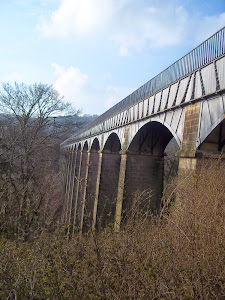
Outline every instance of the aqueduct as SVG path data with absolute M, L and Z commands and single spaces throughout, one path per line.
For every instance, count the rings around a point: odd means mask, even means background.
M 60 145 L 67 153 L 66 191 L 65 202 L 65 222 L 72 225 L 81 231 L 112 223 L 117 231 L 129 208 L 132 197 L 137 190 L 151 189 L 153 193 L 151 204 L 152 211 L 159 209 L 163 185 L 163 170 L 164 150 L 173 136 L 180 147 L 179 155 L 179 171 L 195 169 L 199 159 L 210 154 L 218 155 L 225 149 L 225 27 L 211 37 L 114 106 Z

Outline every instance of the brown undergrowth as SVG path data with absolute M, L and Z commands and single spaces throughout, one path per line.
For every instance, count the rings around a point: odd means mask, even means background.
M 225 170 L 223 162 L 211 161 L 205 161 L 197 173 L 192 173 L 176 183 L 176 188 L 169 187 L 164 200 L 165 206 L 160 216 L 153 216 L 149 218 L 146 213 L 133 212 L 119 234 L 108 229 L 100 233 L 91 233 L 86 236 L 78 236 L 68 241 L 65 237 L 43 235 L 29 242 L 13 241 L 2 239 L 0 245 L 0 299 L 146 299 L 225 299 L 225 235 L 224 231 L 225 217 L 225 199 L 224 188 Z M 174 202 L 173 193 L 177 194 Z

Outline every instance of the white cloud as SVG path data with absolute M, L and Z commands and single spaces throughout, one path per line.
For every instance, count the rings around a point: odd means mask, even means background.
M 70 35 L 74 35 L 83 36 L 93 32 L 109 21 L 113 13 L 113 9 L 112 0 L 61 0 L 61 4 L 59 8 L 52 13 L 49 21 L 42 19 L 42 23 L 36 26 L 45 36 L 58 36 L 65 37 Z
M 72 35 L 79 36 L 85 36 L 97 32 L 100 43 L 108 40 L 115 46 L 120 56 L 126 56 L 134 52 L 143 50 L 146 47 L 163 47 L 179 45 L 191 36 L 193 40 L 201 31 L 210 32 L 217 30 L 224 25 L 224 13 L 218 16 L 206 17 L 197 12 L 194 14 L 182 5 L 178 5 L 180 1 L 172 1 L 162 0 L 158 1 L 150 0 L 119 0 L 61 0 L 60 6 L 50 15 L 48 20 L 44 19 L 37 27 L 44 36 L 67 37 Z
M 163 1 L 156 2 L 155 6 L 146 6 L 141 9 L 137 10 L 132 9 L 125 13 L 121 22 L 124 23 L 120 27 L 123 29 L 118 33 L 114 34 L 112 38 L 118 47 L 120 56 L 125 56 L 134 51 L 139 51 L 146 47 L 158 47 L 171 46 L 179 44 L 183 38 L 184 29 L 188 23 L 188 15 L 186 11 L 182 6 L 176 7 L 169 4 Z M 128 21 L 132 19 L 132 23 Z
M 11 72 L 13 73 L 4 74 L 6 75 L 2 76 L 1 81 L 4 82 L 8 82 L 12 83 L 17 82 L 21 82 L 25 79 L 24 78 L 23 74 L 22 74 L 18 72 Z
M 72 66 L 65 68 L 55 63 L 50 64 L 54 69 L 54 73 L 56 77 L 56 79 L 54 83 L 54 87 L 60 94 L 64 96 L 66 101 L 73 103 L 76 107 L 77 108 L 81 108 L 83 105 L 87 83 L 88 78 L 87 74 L 82 73 L 80 69 Z
M 187 22 L 188 18 L 187 13 L 183 7 L 169 4 L 164 0 L 159 2 L 149 1 L 150 4 L 154 2 L 154 5 L 150 5 L 144 0 L 119 0 L 62 0 L 58 9 L 52 12 L 49 20 L 43 19 L 41 23 L 37 27 L 45 37 L 53 36 L 62 37 L 67 37 L 71 35 L 84 36 L 98 31 L 101 33 L 100 38 L 105 38 L 109 39 L 115 43 L 119 51 L 119 55 L 126 55 L 133 50 L 140 50 L 148 44 L 152 46 L 159 47 L 178 44 L 182 38 L 183 29 Z M 107 37 L 102 33 L 107 29 Z
M 131 89 L 124 87 L 117 87 L 113 86 L 105 85 L 98 89 L 91 86 L 88 80 L 88 74 L 82 73 L 80 69 L 72 66 L 66 68 L 57 64 L 58 63 L 52 63 L 51 65 L 54 69 L 54 73 L 56 78 L 54 84 L 54 88 L 64 97 L 66 101 L 72 103 L 76 109 L 81 109 L 85 113 L 94 114 L 98 114 L 102 113 L 121 100 L 128 95 L 131 91 Z

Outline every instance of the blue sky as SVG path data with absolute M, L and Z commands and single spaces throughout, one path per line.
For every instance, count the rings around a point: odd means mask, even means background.
M 106 110 L 153 77 L 225 25 L 225 0 L 131 0 L 0 0 L 0 38 L 1 42 L 0 53 L 0 82 L 24 82 L 28 84 L 39 82 L 51 84 L 64 96 L 65 100 L 72 103 L 78 109 L 82 109 L 83 114 L 101 114 Z

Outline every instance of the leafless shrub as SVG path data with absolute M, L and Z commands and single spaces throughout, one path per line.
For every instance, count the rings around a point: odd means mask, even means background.
M 161 214 L 161 218 L 155 216 L 147 217 L 149 212 L 135 212 L 140 196 L 134 201 L 134 210 L 130 215 L 134 220 L 128 218 L 120 233 L 115 233 L 107 229 L 101 232 L 94 232 L 89 236 L 75 236 L 71 241 L 62 236 L 49 236 L 44 234 L 33 242 L 25 242 L 5 240 L 1 239 L 0 248 L 0 299 L 50 299 L 224 299 L 225 293 L 225 254 L 225 235 L 224 231 L 225 217 L 225 207 L 224 186 L 225 170 L 223 162 L 205 161 L 196 174 L 192 173 L 184 180 L 178 181 L 177 186 L 173 193 L 176 193 L 176 200 Z

